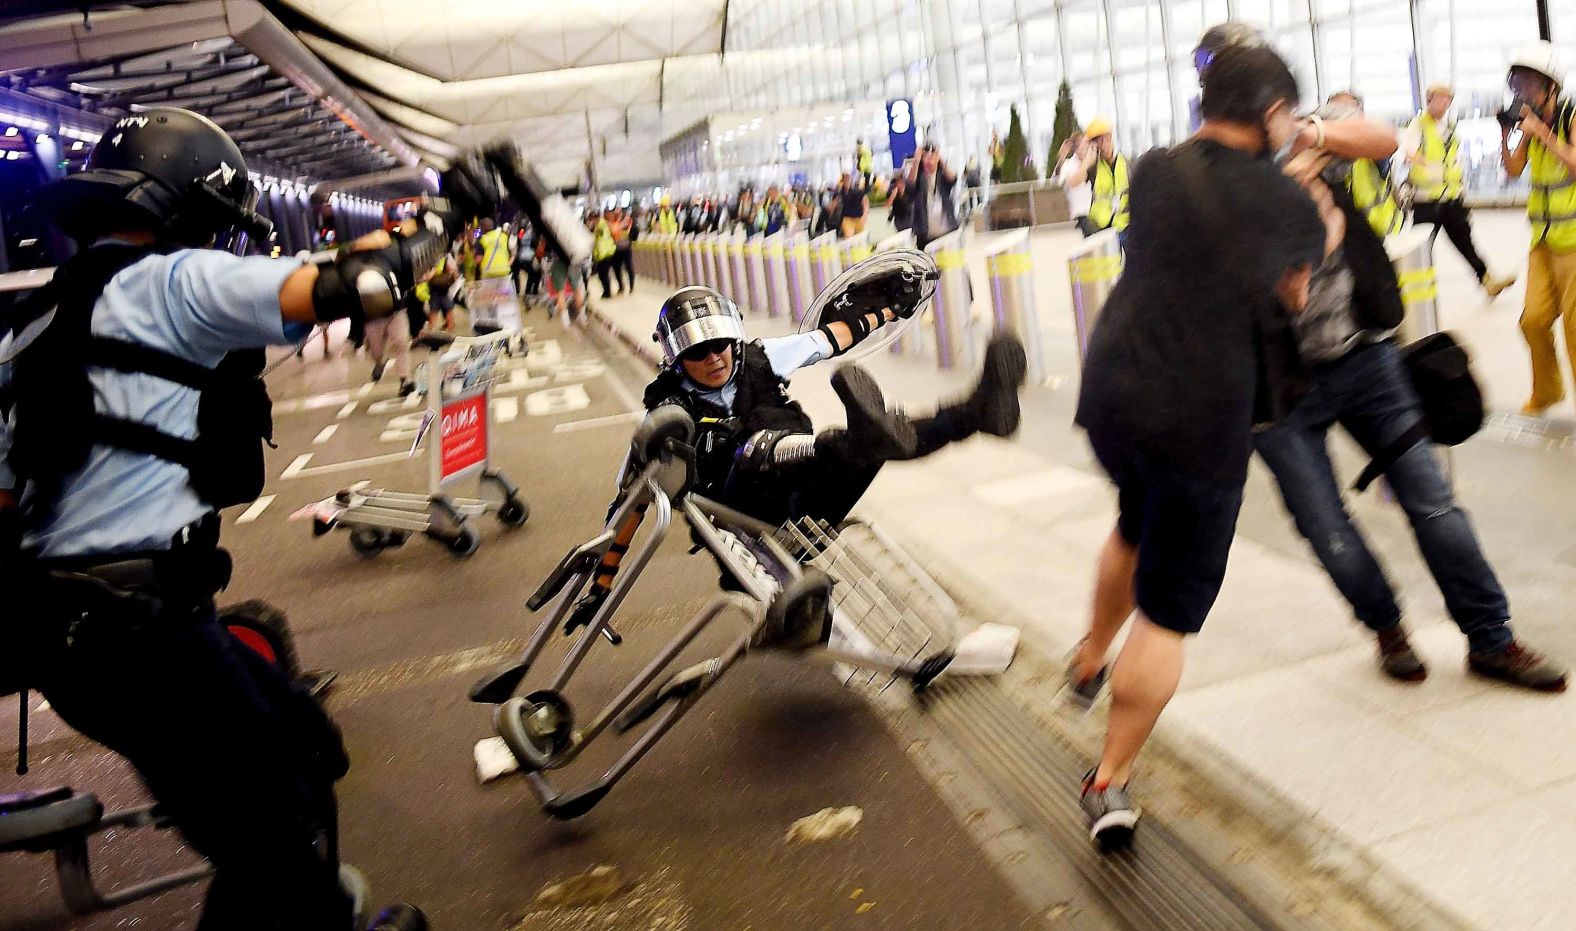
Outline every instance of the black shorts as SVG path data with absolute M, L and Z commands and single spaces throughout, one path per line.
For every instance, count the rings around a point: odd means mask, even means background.
M 1243 495 L 1243 483 L 1228 484 L 1197 478 L 1141 453 L 1104 446 L 1090 437 L 1096 456 L 1118 489 L 1119 509 L 1117 528 L 1123 540 L 1138 550 L 1134 597 L 1138 608 L 1153 624 L 1183 634 L 1198 633 L 1214 603 L 1223 581 Z

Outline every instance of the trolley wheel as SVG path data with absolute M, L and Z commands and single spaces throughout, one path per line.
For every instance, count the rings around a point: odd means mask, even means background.
M 335 521 L 314 517 L 312 524 L 312 530 L 314 537 L 322 536 L 331 532 L 335 526 Z
M 445 539 L 445 543 L 453 555 L 461 558 L 468 557 L 476 552 L 481 542 L 480 535 L 476 528 L 467 523 L 462 523 L 454 536 Z
M 541 690 L 520 698 L 513 698 L 499 707 L 495 715 L 495 727 L 523 769 L 529 773 L 549 768 L 573 742 L 573 711 L 566 698 L 555 690 Z
M 359 526 L 351 529 L 349 539 L 352 549 L 362 557 L 369 558 L 377 555 L 390 545 L 389 535 L 379 528 Z
M 511 527 L 518 527 L 526 523 L 530 515 L 530 509 L 528 503 L 516 496 L 509 496 L 497 510 L 497 517 L 505 525 Z

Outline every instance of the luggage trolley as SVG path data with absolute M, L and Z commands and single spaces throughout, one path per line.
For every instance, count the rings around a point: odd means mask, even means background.
M 518 661 L 489 675 L 471 688 L 471 701 L 496 705 L 494 724 L 547 813 L 563 820 L 585 815 L 720 678 L 752 649 L 766 648 L 818 655 L 885 678 L 884 686 L 899 677 L 921 690 L 953 662 L 951 624 L 923 613 L 932 600 L 910 603 L 899 592 L 907 579 L 876 580 L 880 561 L 853 555 L 851 534 L 811 525 L 771 526 L 688 491 L 694 477 L 694 421 L 678 407 L 664 406 L 648 415 L 637 430 L 611 513 L 601 533 L 570 551 L 526 603 L 534 611 L 552 604 Z M 599 637 L 616 646 L 623 642 L 611 619 L 670 530 L 675 513 L 684 519 L 699 547 L 709 551 L 725 572 L 725 589 L 671 639 L 591 720 L 581 720 L 564 696 L 564 689 Z M 565 792 L 554 786 L 547 775 L 572 763 L 589 744 L 610 727 L 624 735 L 649 722 L 633 743 L 602 775 Z M 739 634 L 716 656 L 670 674 L 667 669 L 704 630 L 724 618 L 739 624 Z M 579 635 L 546 685 L 518 698 L 515 694 L 550 639 L 559 631 Z M 656 526 L 640 534 L 649 513 Z M 834 599 L 834 579 L 846 591 Z M 834 638 L 834 611 L 840 636 Z
M 421 366 L 417 383 L 428 404 L 411 451 L 413 457 L 430 429 L 436 439 L 429 443 L 429 490 L 426 494 L 377 489 L 346 488 L 298 513 L 312 515 L 314 535 L 325 535 L 337 527 L 350 531 L 350 547 L 367 558 L 401 544 L 413 533 L 421 533 L 446 545 L 455 556 L 467 557 L 480 546 L 480 533 L 468 520 L 491 511 L 506 527 L 521 527 L 529 518 L 529 507 L 518 488 L 501 470 L 489 466 L 491 422 L 489 397 L 496 363 L 519 336 L 518 332 L 502 331 L 484 336 L 451 338 L 441 334 L 426 334 L 420 339 L 433 353 Z M 454 498 L 447 491 L 454 483 L 477 475 L 481 494 L 492 493 L 486 498 Z

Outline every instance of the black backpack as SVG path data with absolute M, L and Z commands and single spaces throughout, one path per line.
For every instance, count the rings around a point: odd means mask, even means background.
M 1383 449 L 1373 453 L 1373 459 L 1359 476 L 1353 487 L 1360 492 L 1418 443 L 1426 440 L 1448 446 L 1459 445 L 1479 432 L 1486 417 L 1481 391 L 1471 371 L 1469 353 L 1447 332 L 1437 332 L 1424 337 L 1403 348 L 1403 362 L 1420 402 L 1423 416 L 1420 421 Z
M 211 369 L 170 353 L 126 341 L 91 334 L 92 309 L 114 275 L 155 251 L 150 248 L 107 244 L 87 249 L 62 264 L 50 282 L 16 307 L 5 323 L 18 337 L 10 382 L 0 394 L 0 406 L 14 419 L 9 464 L 32 488 L 26 518 L 35 525 L 53 510 L 63 480 L 82 467 L 95 444 L 149 454 L 187 467 L 194 492 L 206 503 L 217 509 L 254 500 L 264 485 L 263 443 L 272 440 L 271 401 L 261 376 L 266 362 L 264 348 L 232 351 Z M 196 439 L 179 438 L 142 422 L 112 417 L 97 412 L 87 372 L 90 367 L 146 374 L 200 391 Z

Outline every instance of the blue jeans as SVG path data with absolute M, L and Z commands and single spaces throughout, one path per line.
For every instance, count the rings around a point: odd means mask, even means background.
M 1275 476 L 1285 504 L 1296 525 L 1359 620 L 1375 632 L 1391 630 L 1402 617 L 1393 588 L 1347 512 L 1327 450 L 1326 435 L 1335 423 L 1343 427 L 1370 456 L 1392 442 L 1421 418 L 1420 407 L 1395 345 L 1389 341 L 1357 350 L 1314 371 L 1311 390 L 1285 420 L 1255 436 L 1256 449 Z M 1385 477 L 1411 524 L 1418 546 L 1453 618 L 1475 652 L 1502 649 L 1512 641 L 1507 597 L 1482 551 L 1466 513 L 1457 504 L 1430 443 L 1420 442 L 1388 468 Z

